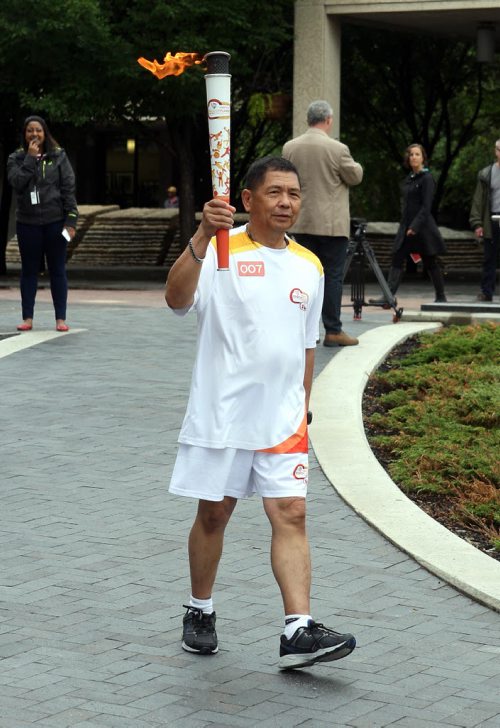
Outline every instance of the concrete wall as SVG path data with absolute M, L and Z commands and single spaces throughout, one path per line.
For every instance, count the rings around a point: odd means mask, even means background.
M 334 123 L 333 136 L 338 138 L 340 126 L 340 81 L 341 59 L 341 40 L 340 23 L 337 19 L 328 17 L 326 13 L 324 3 L 316 0 L 299 0 L 295 7 L 294 85 L 293 132 L 295 137 L 307 129 L 306 114 L 308 105 L 314 100 L 323 99 L 329 102 L 334 110 Z

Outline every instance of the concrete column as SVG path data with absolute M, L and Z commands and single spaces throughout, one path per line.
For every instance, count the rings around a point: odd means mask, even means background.
M 333 136 L 338 137 L 340 129 L 340 81 L 341 59 L 341 33 L 340 20 L 336 17 L 327 15 L 323 0 L 297 0 L 295 7 L 295 30 L 293 90 L 294 96 L 293 119 L 293 131 L 294 137 L 307 129 L 306 116 L 307 107 L 313 100 L 324 99 L 330 103 L 334 112 Z

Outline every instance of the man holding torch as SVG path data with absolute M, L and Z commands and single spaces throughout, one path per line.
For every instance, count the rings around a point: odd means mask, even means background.
M 215 654 L 218 648 L 212 592 L 223 547 L 224 532 L 238 500 L 258 493 L 272 528 L 271 559 L 273 572 L 281 592 L 285 615 L 279 662 L 280 669 L 300 668 L 345 657 L 356 647 L 352 634 L 340 634 L 314 621 L 310 613 L 311 568 L 306 523 L 308 405 L 323 297 L 323 269 L 316 256 L 286 235 L 299 213 L 301 201 L 300 181 L 294 164 L 280 157 L 266 157 L 251 164 L 241 198 L 249 217 L 249 225 L 233 229 L 234 206 L 217 196 L 205 204 L 201 224 L 168 274 L 165 296 L 168 306 L 181 316 L 194 309 L 198 318 L 198 348 L 187 409 L 179 438 L 179 450 L 170 485 L 171 493 L 198 498 L 198 509 L 189 537 L 191 595 L 183 622 L 182 648 L 197 654 Z M 229 230 L 229 268 L 218 272 L 215 237 L 216 230 Z

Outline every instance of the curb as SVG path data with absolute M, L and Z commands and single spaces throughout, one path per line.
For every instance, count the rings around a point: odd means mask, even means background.
M 434 322 L 446 325 L 468 325 L 481 324 L 490 321 L 496 323 L 500 323 L 500 313 L 492 312 L 482 312 L 462 311 L 458 310 L 454 311 L 445 311 L 441 312 L 437 311 L 419 310 L 404 310 L 401 321 L 406 322 Z
M 310 434 L 315 453 L 321 468 L 336 491 L 353 510 L 391 542 L 437 576 L 480 603 L 500 612 L 500 564 L 435 521 L 403 494 L 376 459 L 365 436 L 362 414 L 362 396 L 369 376 L 384 359 L 391 349 L 413 334 L 438 328 L 438 323 L 400 323 L 395 326 L 381 326 L 364 333 L 360 338 L 359 346 L 341 350 L 314 381 L 311 400 L 314 419 L 310 427 Z

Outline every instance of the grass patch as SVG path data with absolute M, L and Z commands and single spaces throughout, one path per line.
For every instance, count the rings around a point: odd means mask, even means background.
M 500 326 L 490 323 L 475 326 L 451 326 L 432 333 L 423 333 L 400 347 L 370 379 L 367 390 L 371 397 L 371 406 L 364 408 L 367 434 L 371 445 L 395 482 L 409 495 L 432 502 L 433 516 L 442 509 L 444 519 L 460 528 L 479 531 L 493 549 L 500 550 L 500 471 L 499 467 L 500 435 Z

